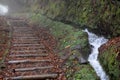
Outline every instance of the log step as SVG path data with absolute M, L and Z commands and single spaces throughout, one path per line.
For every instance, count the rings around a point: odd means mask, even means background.
M 50 79 L 54 79 L 58 77 L 58 74 L 43 74 L 39 75 L 35 75 L 27 76 L 23 76 L 11 77 L 4 80 L 12 80 L 10 79 L 15 80 L 43 80 Z
M 41 44 L 13 44 L 13 46 L 41 46 Z
M 25 33 L 19 34 L 15 33 L 17 34 L 13 34 L 13 36 L 20 35 L 36 35 L 34 33 L 26 34 Z
M 13 47 L 15 48 L 11 50 L 40 50 L 46 48 L 43 46 L 37 47 L 33 46 L 35 47 L 29 46 L 30 47 L 25 46 L 19 47 L 15 46 L 17 47 Z
M 47 54 L 18 54 L 14 55 L 10 55 L 10 57 L 45 57 L 49 55 Z
M 18 31 L 14 31 L 13 34 L 19 33 L 20 34 L 24 33 L 27 34 L 31 34 L 33 32 L 28 31 L 24 32 Z
M 12 35 L 15 37 L 28 37 L 35 36 L 35 33 L 34 35 L 32 34 L 18 34 L 20 35 L 16 34 L 18 35 Z
M 37 44 L 41 42 L 40 40 L 35 40 L 31 39 L 33 40 L 20 40 L 12 41 L 13 44 Z
M 12 36 L 17 37 L 28 37 L 35 36 L 35 34 L 15 34 Z
M 21 40 L 25 41 L 27 40 L 32 41 L 40 41 L 40 39 L 36 38 L 30 38 L 32 39 L 26 38 L 24 39 Z M 17 38 L 13 38 L 13 40 L 20 40 L 22 39 Z
M 36 41 L 28 42 L 30 41 L 26 42 L 21 42 L 23 41 L 19 42 L 11 42 L 14 44 L 21 44 L 19 43 L 25 44 L 29 44 L 33 43 L 34 44 L 38 44 L 40 42 L 34 42 Z
M 13 64 L 26 63 L 30 63 L 43 62 L 50 62 L 52 60 L 11 60 L 13 61 L 8 61 L 9 64 Z
M 12 37 L 15 39 L 21 39 L 19 38 L 23 39 L 27 39 L 25 38 L 30 39 L 36 39 L 37 38 L 38 40 L 38 37 L 28 37 L 30 36 L 26 37 L 23 36 L 19 37 L 21 36 Z
M 20 72 L 31 71 L 40 70 L 53 68 L 53 66 L 45 66 L 43 67 L 39 67 L 27 68 L 22 68 L 14 69 L 15 72 Z
M 15 50 L 17 51 L 14 50 L 10 52 L 13 53 L 33 53 L 45 51 L 47 50 Z

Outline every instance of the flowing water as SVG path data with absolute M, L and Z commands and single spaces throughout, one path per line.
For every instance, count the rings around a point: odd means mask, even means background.
M 8 7 L 1 4 L 0 5 L 0 15 L 4 15 L 8 13 Z
M 92 67 L 93 67 L 97 74 L 100 78 L 102 80 L 109 80 L 109 78 L 106 74 L 99 62 L 97 58 L 99 53 L 98 50 L 99 47 L 103 44 L 107 42 L 107 41 L 108 40 L 103 37 L 99 37 L 96 35 L 90 32 L 86 29 L 84 31 L 88 33 L 89 41 L 90 45 L 94 46 L 92 47 L 92 51 L 90 55 L 89 56 L 88 60 L 90 63 Z

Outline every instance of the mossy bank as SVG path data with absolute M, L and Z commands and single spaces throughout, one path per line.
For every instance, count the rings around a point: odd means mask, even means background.
M 62 59 L 65 59 L 65 61 L 62 65 L 61 64 L 62 68 L 66 68 L 65 73 L 67 79 L 70 80 L 99 80 L 95 72 L 92 67 L 88 64 L 87 59 L 90 53 L 90 47 L 88 41 L 88 37 L 87 33 L 83 32 L 81 29 L 77 29 L 72 26 L 59 22 L 55 21 L 53 21 L 44 16 L 40 14 L 33 14 L 33 16 L 31 18 L 31 22 L 35 24 L 37 24 L 37 26 L 42 27 L 44 26 L 45 27 L 49 29 L 51 33 L 52 34 L 53 34 L 58 42 L 58 44 L 56 50 L 55 50 L 59 55 Z M 81 61 L 81 58 L 85 59 Z
M 99 52 L 100 50 L 99 58 L 100 62 L 104 69 L 108 74 L 110 78 L 110 80 L 119 80 L 120 78 L 120 37 L 116 37 L 118 38 L 112 39 L 102 46 L 100 47 Z

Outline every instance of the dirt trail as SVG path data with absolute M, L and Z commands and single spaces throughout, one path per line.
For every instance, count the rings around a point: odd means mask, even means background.
M 59 65 L 61 61 L 54 52 L 52 46 L 53 43 L 54 46 L 54 40 L 52 40 L 52 36 L 50 35 L 44 35 L 48 31 L 43 28 L 39 29 L 40 30 L 34 28 L 34 29 L 28 25 L 25 21 L 26 20 L 18 19 L 10 19 L 9 21 L 13 30 L 12 31 L 12 37 L 11 46 L 9 52 L 6 57 L 4 62 L 5 66 L 2 71 L 2 76 L 3 80 L 27 80 L 25 79 L 34 80 L 63 80 L 60 75 L 61 75 L 62 70 L 59 67 Z M 52 44 L 48 43 L 51 41 L 52 43 Z M 46 41 L 45 39 L 46 37 Z

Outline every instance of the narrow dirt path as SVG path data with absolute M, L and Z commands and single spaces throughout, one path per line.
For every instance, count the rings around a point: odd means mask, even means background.
M 62 70 L 59 67 L 60 60 L 58 59 L 57 58 L 55 54 L 50 52 L 54 52 L 53 51 L 49 51 L 46 46 L 46 45 L 44 44 L 48 42 L 43 41 L 42 37 L 38 37 L 35 32 L 35 30 L 30 27 L 24 20 L 10 20 L 10 23 L 13 29 L 12 35 L 12 39 L 10 51 L 9 52 L 5 59 L 5 61 L 4 63 L 6 67 L 3 69 L 2 74 L 3 80 L 27 80 L 25 79 L 34 80 L 61 80 L 57 78 L 59 78 L 59 74 L 60 74 Z M 49 44 L 48 48 L 50 46 Z

